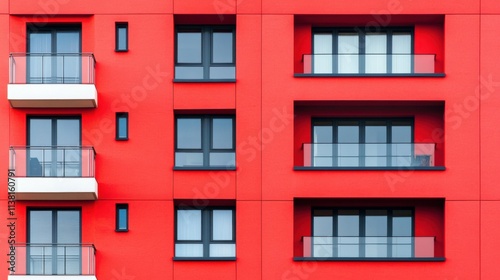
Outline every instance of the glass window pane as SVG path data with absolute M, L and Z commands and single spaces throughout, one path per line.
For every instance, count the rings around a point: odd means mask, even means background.
M 118 115 L 118 123 L 117 125 L 118 129 L 117 134 L 117 138 L 121 139 L 125 139 L 128 138 L 128 116 L 124 114 L 120 114 L 122 115 Z
M 57 119 L 57 146 L 80 146 L 80 120 L 74 119 Z
M 75 54 L 80 54 L 80 32 L 74 31 L 58 31 L 56 34 L 57 48 L 56 52 L 59 54 L 65 54 L 63 55 L 57 55 L 57 76 L 56 83 L 81 83 L 81 64 L 80 57 Z
M 333 44 L 332 42 L 333 38 L 332 34 L 313 34 L 313 43 L 314 47 L 313 52 L 314 53 L 313 58 L 313 73 L 322 73 L 326 74 L 333 73 L 333 61 L 332 50 Z
M 195 118 L 177 118 L 177 149 L 201 149 L 202 144 L 201 135 L 202 131 L 201 130 L 201 119 Z
M 236 256 L 235 251 L 235 244 L 210 244 L 209 248 L 210 254 L 209 252 L 209 257 L 234 257 Z
M 128 41 L 127 34 L 127 26 L 123 24 L 122 24 L 117 27 L 117 50 L 127 50 L 127 39 Z
M 332 140 L 333 134 L 333 127 L 331 126 L 314 126 L 313 129 L 313 139 L 314 143 L 333 143 L 333 138 Z
M 313 236 L 333 236 L 333 217 L 331 216 L 314 216 L 313 219 Z
M 203 67 L 194 67 L 188 66 L 184 67 L 180 66 L 176 66 L 175 69 L 175 78 L 178 79 L 203 79 L 204 77 L 203 71 Z
M 233 152 L 228 152 L 226 153 L 210 153 L 210 155 L 209 162 L 210 166 L 235 167 L 235 153 Z
M 177 32 L 177 63 L 202 63 L 202 34 L 199 32 Z
M 233 210 L 212 210 L 212 240 L 233 240 Z
M 212 44 L 212 55 L 213 63 L 233 63 L 233 48 L 234 50 L 233 41 L 233 32 L 214 32 L 212 36 L 213 41 Z
M 212 149 L 234 149 L 233 137 L 234 133 L 233 130 L 233 119 L 229 118 L 214 118 L 212 121 Z
M 338 73 L 359 73 L 359 35 L 355 33 L 339 33 L 338 38 Z
M 209 72 L 209 78 L 212 79 L 235 79 L 235 67 L 233 66 L 230 66 L 226 67 L 210 67 Z
M 29 231 L 29 242 L 33 243 L 52 244 L 53 242 L 52 235 L 53 237 L 52 230 L 52 211 L 34 210 L 30 211 L 30 216 L 29 220 L 30 224 Z
M 201 210 L 177 210 L 177 240 L 201 240 L 201 232 L 202 228 L 201 217 Z
M 359 236 L 360 232 L 359 231 L 359 212 L 356 210 L 339 210 L 338 221 L 337 228 L 338 226 L 338 236 Z
M 175 244 L 175 256 L 178 257 L 203 257 L 203 245 L 201 244 Z
M 392 126 L 392 143 L 409 143 L 413 142 L 412 139 L 412 126 Z
M 80 211 L 57 211 L 57 243 L 62 243 L 71 244 L 80 243 Z
M 392 51 L 393 55 L 392 62 L 392 73 L 411 73 L 412 43 L 411 33 L 394 33 L 392 37 Z
M 366 210 L 365 227 L 365 236 L 388 236 L 387 228 L 388 226 L 388 219 L 386 210 Z
M 412 226 L 413 222 L 412 213 L 410 210 L 394 210 L 393 212 L 392 231 L 392 235 L 395 236 L 412 236 L 412 231 L 413 233 Z
M 204 156 L 203 158 L 203 153 L 192 153 L 176 152 L 175 155 L 175 166 L 179 167 L 186 166 L 186 167 L 193 166 L 203 166 Z
M 387 73 L 387 35 L 383 33 L 370 33 L 365 35 L 365 51 L 366 55 L 365 60 L 365 73 Z
M 338 155 L 338 166 L 359 166 L 360 162 L 359 161 L 359 144 L 359 126 L 338 126 L 338 147 L 337 151 Z M 345 144 L 347 143 L 357 143 L 355 144 Z
M 124 230 L 128 229 L 127 221 L 128 219 L 128 208 L 125 207 L 127 206 L 119 206 L 117 216 L 118 219 L 117 226 L 119 230 Z

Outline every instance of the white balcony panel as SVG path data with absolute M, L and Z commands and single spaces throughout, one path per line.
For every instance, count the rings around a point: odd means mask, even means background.
M 50 177 L 16 177 L 16 199 L 21 200 L 96 200 L 98 197 L 98 185 L 96 179 L 93 177 L 86 178 Z
M 97 90 L 94 84 L 8 84 L 7 94 L 9 102 L 13 108 L 97 108 Z

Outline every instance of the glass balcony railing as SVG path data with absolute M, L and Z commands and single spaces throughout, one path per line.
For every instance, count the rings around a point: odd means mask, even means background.
M 16 177 L 95 177 L 95 152 L 93 147 L 83 147 L 79 146 L 63 147 L 42 147 L 29 146 L 25 147 L 10 147 L 10 169 L 15 170 Z
M 435 67 L 435 54 L 305 54 L 303 57 L 303 74 L 322 75 L 394 75 L 431 74 L 436 74 Z
M 14 53 L 10 55 L 10 84 L 95 84 L 95 59 L 93 54 L 89 53 L 67 53 L 63 54 L 41 53 Z
M 366 143 L 362 144 L 358 143 L 303 143 L 304 167 L 431 167 L 435 166 L 435 143 Z
M 9 253 L 15 260 L 15 271 L 11 270 L 11 275 L 95 275 L 95 247 L 91 244 L 15 244 Z
M 312 237 L 303 237 L 303 258 L 330 258 L 334 259 L 349 258 L 380 258 L 384 259 L 399 258 L 435 258 L 434 245 L 435 247 L 435 237 L 388 237 L 384 236 L 362 237 L 357 237 L 347 236 L 345 237 L 316 236 Z

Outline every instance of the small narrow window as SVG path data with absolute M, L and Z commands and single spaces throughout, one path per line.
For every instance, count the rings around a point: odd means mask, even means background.
M 116 113 L 116 140 L 128 140 L 128 113 L 125 113 L 121 112 L 123 113 Z
M 116 231 L 128 231 L 128 204 L 116 204 Z
M 116 45 L 115 50 L 119 52 L 126 51 L 128 51 L 128 23 L 116 23 Z

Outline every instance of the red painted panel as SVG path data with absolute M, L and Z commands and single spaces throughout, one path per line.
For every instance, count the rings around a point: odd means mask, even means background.
M 498 109 L 500 105 L 500 100 L 498 83 L 500 74 L 500 65 L 494 58 L 500 47 L 500 42 L 496 35 L 500 30 L 500 17 L 496 15 L 488 15 L 482 17 L 481 25 L 482 29 L 481 34 L 481 53 L 480 68 L 481 74 L 479 78 L 479 84 L 474 93 L 474 97 L 481 101 L 481 121 L 480 125 L 481 133 L 481 148 L 483 152 L 481 154 L 481 198 L 487 200 L 496 200 L 500 199 L 500 188 L 498 188 L 499 174 L 498 170 L 499 168 L 500 149 L 498 149 L 498 144 L 500 140 L 500 130 L 496 128 L 497 122 Z
M 451 5 L 445 2 L 434 2 L 430 3 L 424 0 L 412 1 L 411 2 L 395 0 L 388 1 L 384 0 L 375 0 L 377 1 L 366 0 L 351 2 L 347 5 L 343 2 L 323 0 L 307 1 L 297 2 L 292 5 L 285 0 L 262 0 L 263 8 L 263 13 L 282 14 L 296 13 L 307 14 L 374 14 L 379 15 L 418 14 L 462 13 L 477 13 L 479 10 L 479 1 L 476 0 L 472 1 L 460 0 Z
M 173 195 L 175 199 L 196 199 L 200 200 L 213 199 L 235 199 L 236 195 L 236 171 L 175 171 L 173 179 Z

